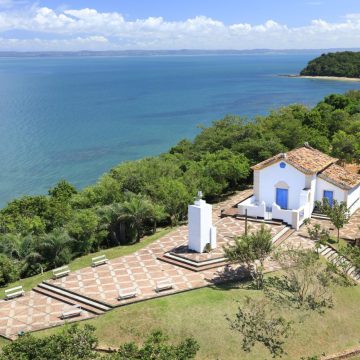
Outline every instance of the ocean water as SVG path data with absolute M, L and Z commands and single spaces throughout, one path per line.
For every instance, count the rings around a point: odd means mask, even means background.
M 327 94 L 360 88 L 360 83 L 289 78 L 277 76 L 283 74 L 298 73 L 315 54 L 295 54 L 175 56 L 32 58 L 0 58 L 0 207 L 13 198 L 26 194 L 43 194 L 60 179 L 65 178 L 79 188 L 95 182 L 101 174 L 123 161 L 136 159 L 164 152 L 182 138 L 193 138 L 199 131 L 197 124 L 209 125 L 214 120 L 231 113 L 252 116 L 265 113 L 280 106 L 296 102 L 313 105 Z

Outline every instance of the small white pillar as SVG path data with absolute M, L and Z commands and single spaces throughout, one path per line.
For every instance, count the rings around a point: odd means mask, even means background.
M 189 231 L 188 248 L 201 254 L 204 250 L 206 245 L 209 243 L 212 249 L 216 247 L 216 228 L 212 226 L 212 206 L 206 203 L 206 201 L 201 199 L 202 195 L 200 191 L 198 194 L 198 198 L 193 205 L 188 205 L 188 216 L 189 222 L 188 227 Z
M 215 226 L 211 226 L 210 229 L 210 245 L 212 250 L 216 248 L 217 246 L 217 230 Z

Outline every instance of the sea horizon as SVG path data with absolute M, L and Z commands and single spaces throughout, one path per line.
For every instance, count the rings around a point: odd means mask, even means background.
M 179 56 L 182 54 L 185 56 L 216 55 L 244 55 L 248 54 L 252 55 L 257 54 L 302 54 L 306 53 L 317 54 L 332 52 L 349 51 L 359 51 L 360 48 L 305 48 L 283 49 L 274 48 L 234 49 L 189 49 L 186 48 L 182 49 L 135 49 L 113 50 L 88 50 L 86 49 L 73 51 L 69 50 L 61 51 L 63 50 L 38 50 L 31 51 L 27 50 L 0 50 L 0 57 L 50 57 L 73 56 L 90 57 L 103 56 L 107 57 L 128 56 Z

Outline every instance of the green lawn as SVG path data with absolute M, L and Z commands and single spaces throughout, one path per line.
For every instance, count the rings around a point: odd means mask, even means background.
M 91 265 L 91 258 L 100 255 L 105 254 L 108 259 L 112 259 L 133 253 L 146 246 L 175 229 L 173 228 L 164 228 L 158 230 L 155 234 L 145 237 L 138 243 L 130 245 L 114 247 L 80 257 L 74 260 L 69 264 L 69 268 L 73 271 L 86 267 Z M 42 274 L 37 275 L 29 278 L 22 279 L 5 287 L 1 288 L 0 295 L 2 299 L 4 296 L 4 291 L 9 288 L 20 285 L 22 285 L 26 291 L 31 289 L 44 280 L 50 279 L 53 272 L 49 271 Z
M 240 341 L 240 335 L 231 331 L 225 318 L 226 314 L 231 315 L 236 311 L 237 301 L 243 302 L 246 296 L 259 296 L 259 292 L 223 286 L 219 288 L 204 288 L 184 293 L 134 304 L 116 309 L 88 322 L 97 328 L 97 334 L 101 345 L 115 346 L 131 340 L 138 342 L 142 342 L 151 330 L 159 328 L 166 332 L 176 342 L 188 336 L 193 336 L 199 343 L 201 348 L 197 359 L 245 359 L 272 359 L 263 346 L 257 345 L 251 353 L 245 353 L 241 350 Z M 288 341 L 286 348 L 287 354 L 283 359 L 299 359 L 303 356 L 331 354 L 359 345 L 360 339 L 360 286 L 335 289 L 335 307 L 322 315 L 313 312 L 307 313 L 296 310 L 288 311 L 282 310 L 283 315 L 296 322 L 294 326 L 295 332 Z M 56 328 L 36 333 L 36 336 L 43 336 L 57 331 L 61 328 Z

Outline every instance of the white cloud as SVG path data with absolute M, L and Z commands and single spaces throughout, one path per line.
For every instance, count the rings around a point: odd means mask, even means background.
M 220 21 L 204 16 L 199 16 L 182 21 L 168 21 L 161 17 L 152 17 L 130 21 L 126 20 L 122 14 L 115 12 L 100 12 L 91 8 L 56 10 L 35 5 L 27 8 L 6 9 L 0 12 L 0 37 L 3 32 L 0 44 L 0 49 L 6 49 L 10 46 L 14 49 L 22 50 L 26 49 L 41 50 L 56 49 L 60 50 L 81 49 L 173 49 L 181 48 L 196 49 L 238 49 L 261 48 L 319 48 L 342 47 L 360 47 L 360 14 L 348 14 L 338 22 L 328 22 L 323 19 L 314 19 L 310 24 L 299 27 L 290 27 L 270 19 L 262 24 L 238 23 L 227 25 Z M 30 39 L 7 39 L 7 31 L 20 30 L 29 34 L 25 37 Z M 0 4 L 10 2 L 12 0 L 0 0 Z
M 109 43 L 108 39 L 103 36 L 99 35 L 98 36 L 94 35 L 95 36 L 83 37 L 78 37 L 66 39 L 58 39 L 46 40 L 37 38 L 29 39 L 5 38 L 0 38 L 0 49 L 8 51 L 14 51 L 19 50 L 26 51 L 41 50 L 55 51 L 64 49 L 69 50 L 75 51 L 80 49 L 97 50 L 105 50 L 112 49 L 112 45 Z

